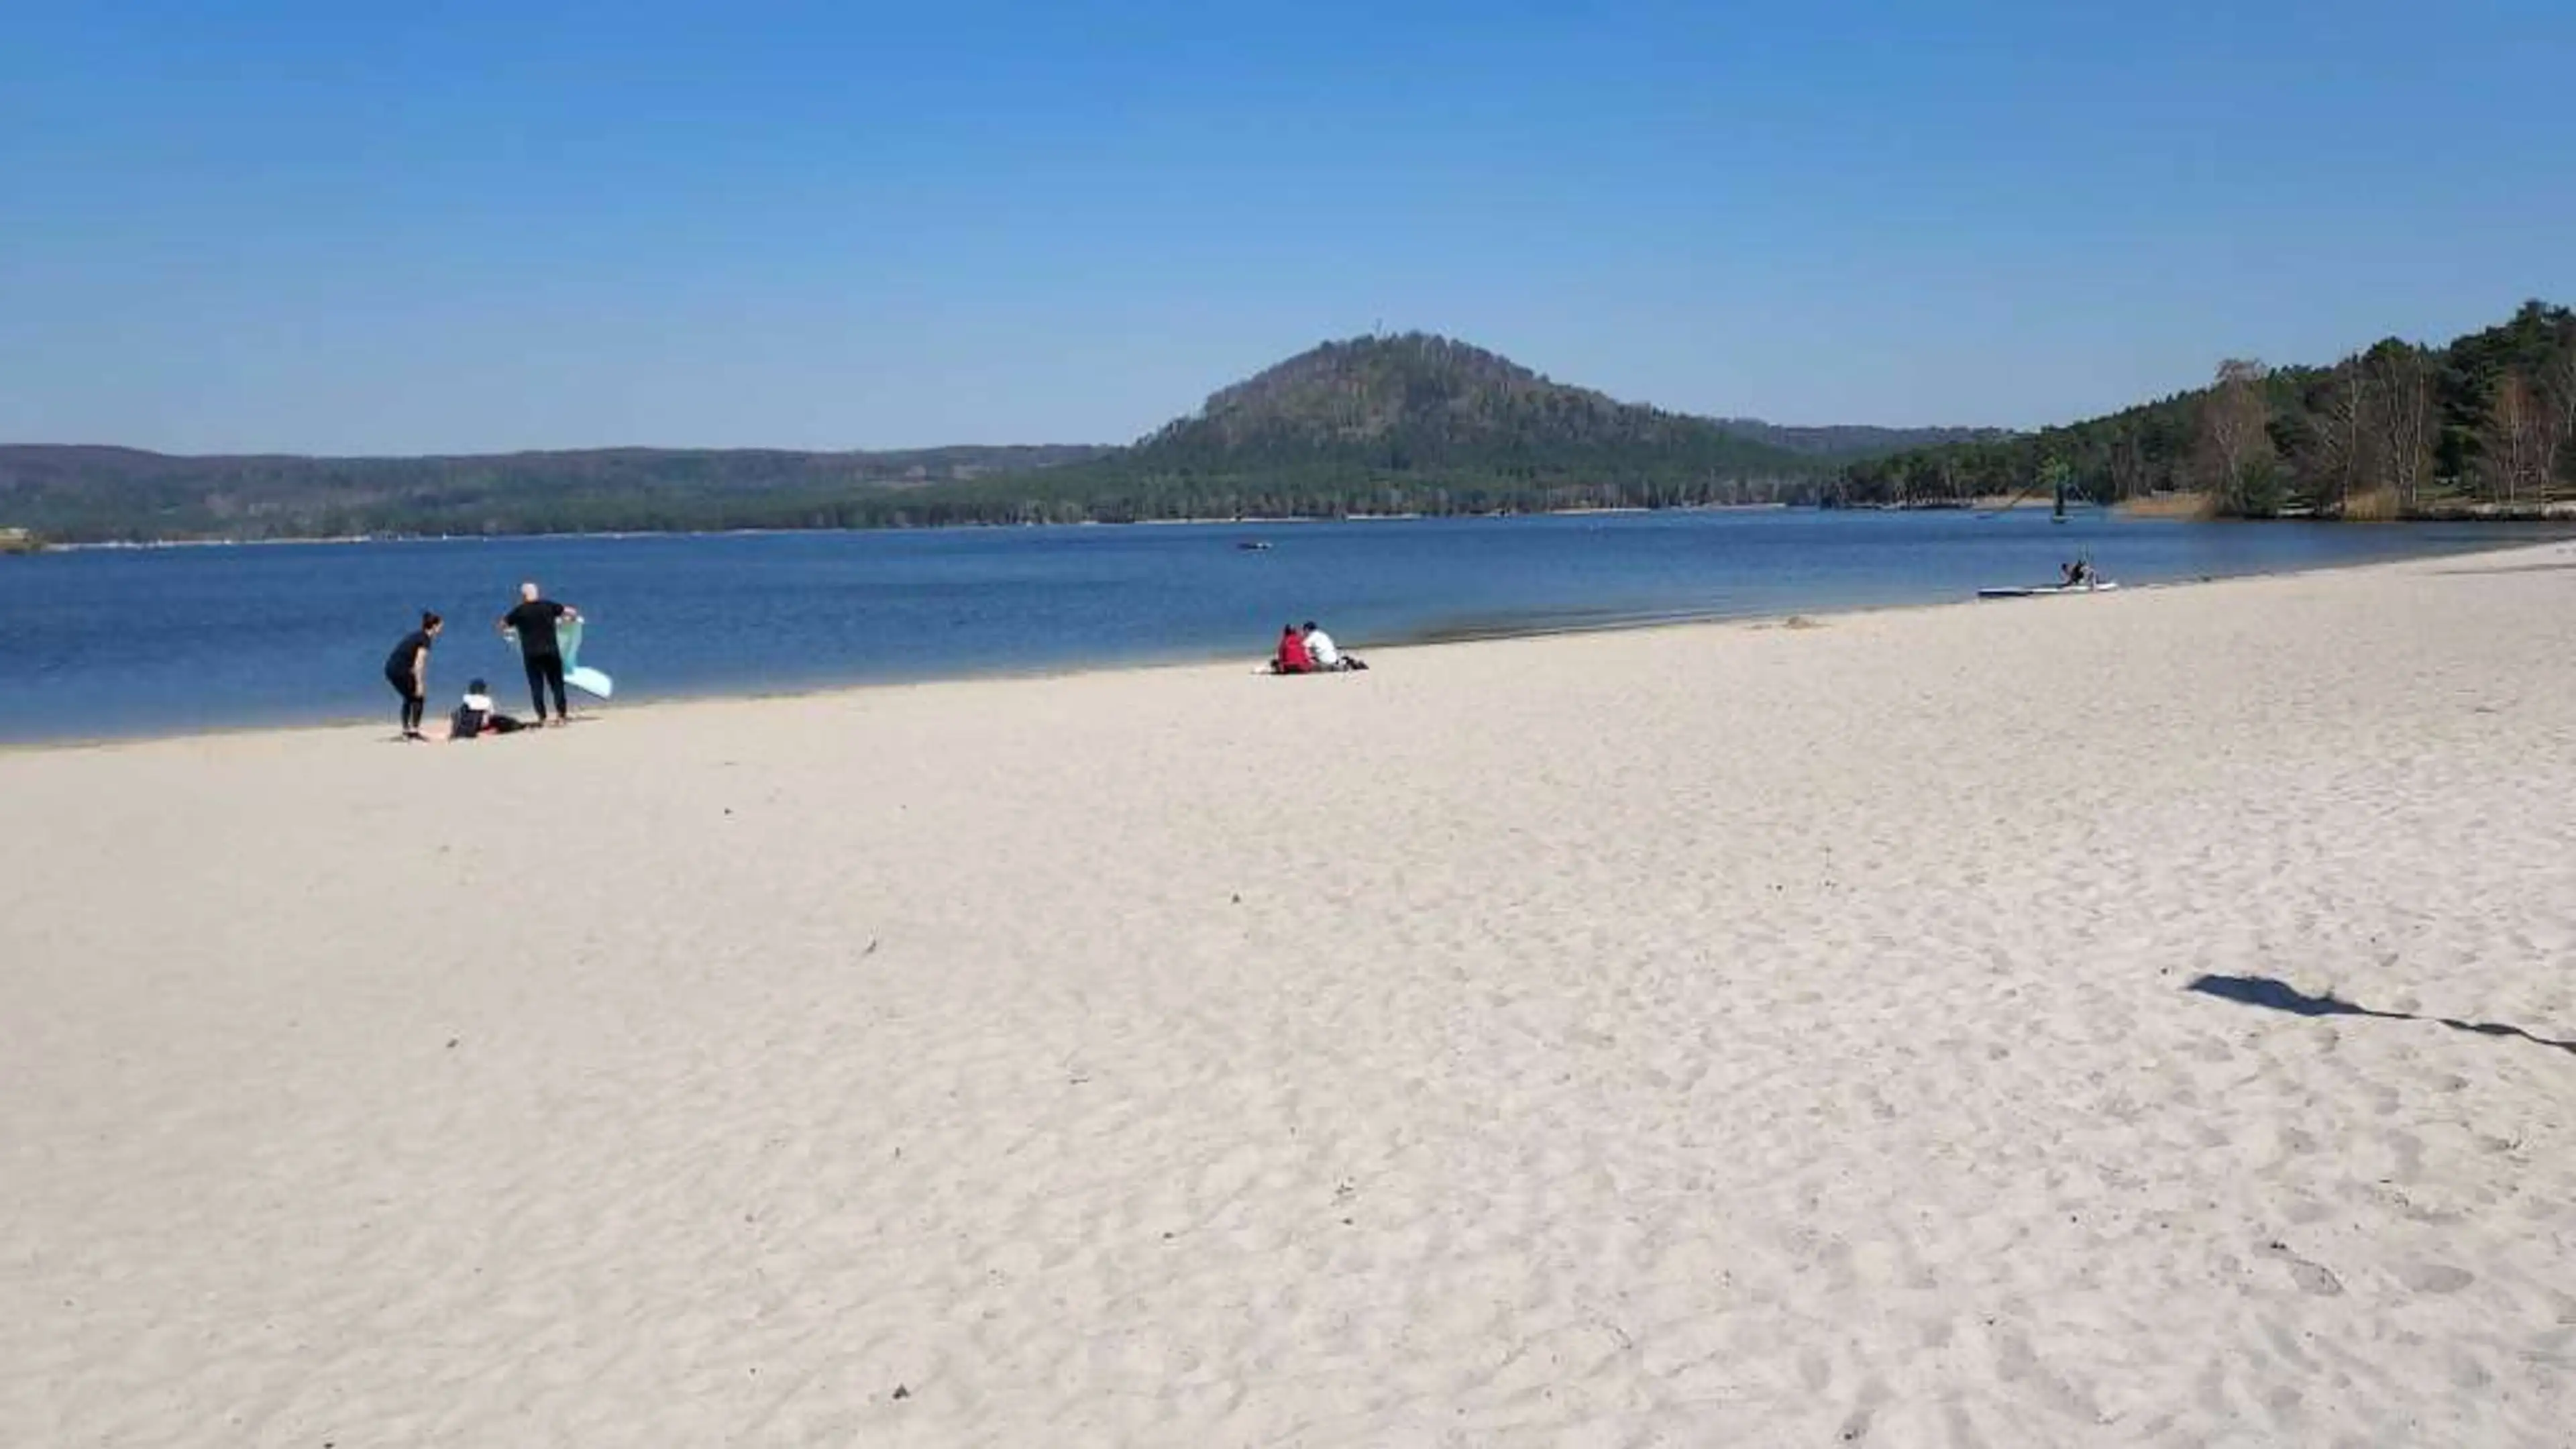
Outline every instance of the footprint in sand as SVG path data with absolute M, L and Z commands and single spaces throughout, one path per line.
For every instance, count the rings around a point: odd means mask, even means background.
M 1801 1379 L 1807 1390 L 1812 1393 L 1822 1393 L 1829 1385 L 1833 1376 L 1830 1361 L 1819 1351 L 1811 1348 L 1802 1352 L 1799 1358 L 1798 1367 Z
M 2275 1242 L 2268 1245 L 2269 1253 L 2285 1262 L 2293 1281 L 2302 1291 L 2314 1296 L 2327 1297 L 2340 1296 L 2345 1290 L 2339 1279 L 2330 1269 L 2299 1256 L 2281 1243 Z
M 2474 1281 L 2474 1274 L 2450 1265 L 2433 1263 L 2419 1263 L 2400 1268 L 2398 1275 L 2401 1282 L 2410 1290 L 2421 1293 L 2446 1294 L 2458 1291 Z

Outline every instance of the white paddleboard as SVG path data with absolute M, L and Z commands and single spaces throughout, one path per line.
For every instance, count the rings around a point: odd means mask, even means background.
M 2049 597 L 2115 591 L 2121 587 L 2115 580 L 2077 585 L 1981 588 L 1977 597 L 1991 599 Z

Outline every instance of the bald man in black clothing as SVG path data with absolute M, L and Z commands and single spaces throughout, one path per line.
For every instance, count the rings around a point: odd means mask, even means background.
M 514 632 L 519 642 L 538 724 L 548 724 L 547 695 L 551 695 L 557 723 L 569 719 L 563 663 L 556 631 L 558 621 L 580 619 L 577 609 L 542 597 L 535 580 L 521 584 L 521 602 L 500 619 L 498 627 L 505 636 Z

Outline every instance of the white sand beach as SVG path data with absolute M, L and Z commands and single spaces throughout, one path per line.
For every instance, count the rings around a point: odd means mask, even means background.
M 548 736 L 404 748 L 381 726 L 0 754 L 0 1444 L 32 1446 L 2255 1444 L 2576 1444 L 2576 545 L 2496 555 L 2104 596 L 1385 651 L 1366 675 L 1275 681 L 1229 665 L 620 709 Z

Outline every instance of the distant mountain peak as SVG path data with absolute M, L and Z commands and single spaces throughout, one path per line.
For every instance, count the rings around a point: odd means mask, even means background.
M 1201 411 L 1203 417 L 1273 406 L 1315 386 L 1366 390 L 1401 384 L 1424 390 L 1418 401 L 1453 397 L 1476 390 L 1535 391 L 1560 387 L 1544 376 L 1484 348 L 1436 334 L 1415 331 L 1398 334 L 1373 334 L 1322 343 L 1211 395 Z M 1582 389 L 1561 389 L 1598 398 Z
M 1326 341 L 1211 395 L 1197 412 L 1174 421 L 1139 444 L 1144 454 L 1278 453 L 1291 448 L 1330 452 L 1393 442 L 1396 456 L 1431 460 L 1500 443 L 1538 447 L 1664 445 L 1691 438 L 1712 444 L 1722 431 L 1707 421 L 1614 400 L 1601 392 L 1561 384 L 1502 355 L 1456 339 L 1419 331 Z

